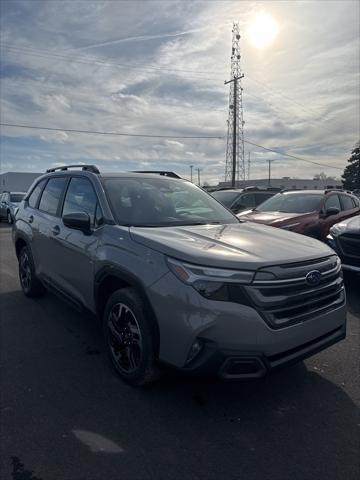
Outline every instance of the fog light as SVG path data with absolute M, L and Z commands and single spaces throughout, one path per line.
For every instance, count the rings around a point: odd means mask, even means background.
M 202 342 L 198 339 L 196 339 L 192 345 L 189 352 L 186 362 L 186 364 L 188 364 L 199 354 L 203 347 L 203 346 Z

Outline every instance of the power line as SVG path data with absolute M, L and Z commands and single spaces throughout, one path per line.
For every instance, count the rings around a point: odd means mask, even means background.
M 343 170 L 343 168 L 337 167 L 330 165 L 317 162 L 306 159 L 289 154 L 283 152 L 268 148 L 250 141 L 244 140 L 245 143 L 261 148 L 267 151 L 275 153 L 279 155 L 306 162 L 320 166 L 337 169 L 339 170 Z
M 135 134 L 119 132 L 110 132 L 98 131 L 82 130 L 61 128 L 37 126 L 16 124 L 6 123 L 0 122 L 0 126 L 5 126 L 19 128 L 54 131 L 61 131 L 73 133 L 94 134 L 116 136 L 132 137 L 155 138 L 189 139 L 216 139 L 220 140 L 225 139 L 225 136 L 191 136 L 169 135 L 145 134 Z M 343 170 L 343 168 L 321 163 L 306 159 L 286 153 L 272 149 L 245 139 L 243 142 L 282 156 L 313 164 L 319 166 Z
M 16 47 L 4 44 L 1 46 L 16 53 L 43 58 L 51 58 L 58 59 L 62 61 L 69 61 L 75 63 L 94 65 L 99 65 L 113 67 L 146 71 L 165 71 L 179 73 L 189 73 L 198 76 L 205 76 L 209 77 L 209 74 L 214 76 L 214 78 L 220 78 L 220 75 L 214 72 L 204 71 L 198 71 L 186 69 L 176 69 L 163 66 L 153 66 L 155 65 L 140 66 L 132 64 L 117 63 L 106 61 L 93 57 L 75 57 L 64 54 L 52 52 L 48 50 L 34 49 L 27 47 Z
M 17 128 L 33 129 L 37 130 L 60 131 L 74 133 L 92 134 L 103 135 L 117 136 L 132 137 L 155 138 L 187 139 L 223 139 L 225 136 L 212 136 L 208 135 L 200 136 L 170 135 L 152 134 L 138 134 L 118 132 L 111 132 L 97 131 L 83 130 L 63 128 L 47 127 L 41 126 L 27 125 L 4 123 L 0 122 L 0 126 L 5 126 Z

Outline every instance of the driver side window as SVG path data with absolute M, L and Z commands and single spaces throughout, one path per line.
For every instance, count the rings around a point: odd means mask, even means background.
M 341 208 L 339 197 L 337 194 L 332 194 L 334 195 L 329 196 L 326 201 L 325 204 L 325 212 L 330 208 L 338 208 L 340 212 Z
M 94 225 L 95 215 L 97 204 L 97 198 L 91 183 L 87 179 L 83 178 L 73 177 L 71 180 L 65 197 L 63 209 L 63 215 L 73 213 L 84 212 L 90 215 L 91 225 Z

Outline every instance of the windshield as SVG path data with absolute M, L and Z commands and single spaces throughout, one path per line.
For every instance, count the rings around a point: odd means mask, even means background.
M 239 194 L 239 192 L 229 191 L 214 191 L 216 192 L 212 192 L 212 196 L 217 200 L 227 207 L 229 208 Z
M 190 182 L 164 178 L 125 178 L 116 177 L 105 179 L 103 183 L 114 215 L 121 225 L 148 227 L 209 224 L 214 223 L 222 224 L 239 223 L 238 219 L 208 194 Z
M 10 202 L 15 203 L 20 203 L 23 199 L 25 195 L 25 193 L 11 193 L 10 196 Z
M 267 200 L 256 208 L 256 211 L 263 212 L 275 212 L 298 213 L 306 213 L 319 210 L 321 201 L 324 195 L 320 194 L 309 194 L 303 193 L 293 194 L 295 193 L 287 194 L 280 193 Z

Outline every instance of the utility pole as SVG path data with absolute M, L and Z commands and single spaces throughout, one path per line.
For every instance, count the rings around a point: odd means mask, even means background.
M 269 165 L 268 168 L 268 186 L 271 186 L 271 162 L 275 161 L 273 159 L 271 160 L 269 159 L 267 160 Z
M 250 153 L 252 152 L 248 152 L 248 180 L 250 180 Z
M 193 181 L 193 165 L 190 165 L 190 170 L 191 180 L 191 184 Z
M 244 128 L 242 93 L 243 89 L 241 85 L 241 79 L 245 76 L 241 71 L 240 61 L 241 57 L 240 52 L 240 32 L 238 23 L 233 23 L 233 28 L 231 64 L 231 79 L 224 84 L 230 84 L 228 123 L 225 175 L 225 181 L 231 181 L 231 186 L 235 188 L 236 180 L 244 181 L 246 177 L 245 170 L 244 145 L 244 137 L 243 126 Z
M 199 168 L 197 168 L 198 176 L 198 184 L 200 187 L 200 173 L 201 169 Z

